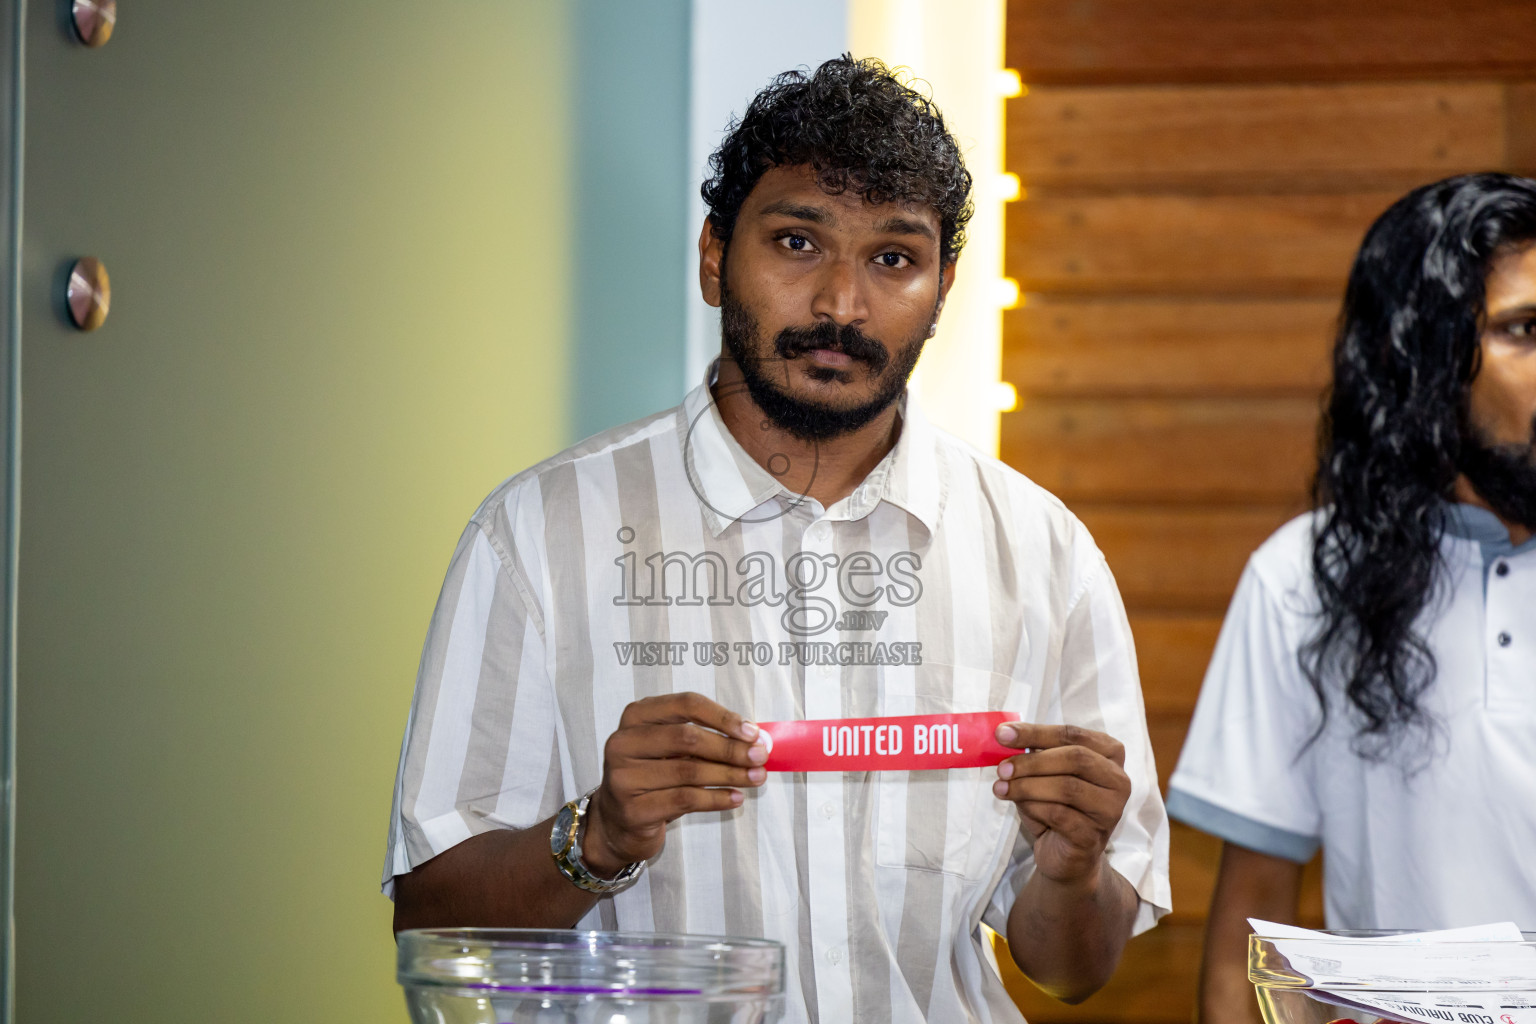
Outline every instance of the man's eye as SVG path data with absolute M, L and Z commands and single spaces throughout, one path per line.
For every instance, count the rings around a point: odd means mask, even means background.
M 1536 320 L 1521 320 L 1509 324 L 1506 328 L 1506 332 L 1512 337 L 1524 339 L 1536 339 Z
M 876 257 L 877 261 L 887 268 L 900 269 L 910 264 L 910 260 L 906 255 L 896 252 L 885 252 Z
M 783 241 L 786 246 L 792 250 L 797 251 L 803 251 L 810 248 L 810 241 L 802 236 L 794 235 L 784 237 Z

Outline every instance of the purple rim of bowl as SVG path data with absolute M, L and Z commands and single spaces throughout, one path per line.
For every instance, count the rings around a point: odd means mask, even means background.
M 523 993 L 558 994 L 604 994 L 618 996 L 632 995 L 641 996 L 664 995 L 703 995 L 703 989 L 661 988 L 641 988 L 594 986 L 524 985 L 509 985 L 486 983 L 474 983 L 458 986 L 463 988 Z

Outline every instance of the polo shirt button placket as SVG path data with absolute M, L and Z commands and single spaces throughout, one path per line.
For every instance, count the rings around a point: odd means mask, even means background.
M 1496 634 L 1495 641 L 1500 648 L 1508 648 L 1512 643 L 1512 635 L 1506 630 L 1501 630 Z M 1494 564 L 1494 576 L 1502 578 L 1509 576 L 1510 568 L 1508 562 L 1502 559 Z
M 1500 554 L 1493 559 L 1484 579 L 1484 632 L 1481 639 L 1484 653 L 1486 698 L 1489 709 L 1508 710 L 1516 709 L 1527 715 L 1536 704 L 1536 691 L 1531 685 L 1532 648 L 1536 638 L 1528 629 L 1529 609 L 1536 605 L 1536 565 L 1529 552 Z

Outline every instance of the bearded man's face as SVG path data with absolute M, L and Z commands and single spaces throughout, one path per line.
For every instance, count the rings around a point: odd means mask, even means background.
M 776 426 L 803 440 L 824 440 L 856 430 L 872 420 L 902 394 L 919 357 L 928 330 L 891 350 L 865 335 L 855 326 L 823 321 L 805 327 L 785 326 L 772 339 L 766 338 L 757 320 L 728 289 L 722 295 L 722 334 L 726 349 L 741 369 L 746 387 L 754 402 Z M 841 385 L 842 394 L 810 393 L 795 388 L 792 360 L 808 358 L 802 374 L 820 383 Z M 861 400 L 849 404 L 855 365 L 862 364 L 872 387 L 866 388 Z M 828 355 L 846 358 L 829 365 Z
M 739 364 L 752 399 L 778 427 L 805 440 L 822 440 L 855 430 L 874 419 L 902 394 L 939 313 L 946 277 L 940 261 L 939 215 L 930 208 L 868 202 L 855 193 L 827 194 L 809 167 L 776 167 L 764 173 L 739 212 L 723 262 L 720 290 L 725 351 Z
M 1536 531 L 1536 244 L 1500 253 L 1491 263 L 1486 283 L 1485 315 L 1480 341 L 1480 367 L 1470 386 L 1459 468 L 1480 497 L 1503 519 Z

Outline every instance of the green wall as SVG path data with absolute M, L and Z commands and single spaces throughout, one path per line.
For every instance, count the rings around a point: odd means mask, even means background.
M 500 479 L 570 440 L 573 191 L 572 70 L 572 8 L 539 0 L 473 0 L 420 4 L 270 0 L 244 4 L 181 0 L 122 5 L 117 36 L 99 52 L 65 42 L 50 2 L 29 8 L 19 697 L 18 1002 L 22 1022 L 402 1021 L 386 900 L 377 893 L 395 764 L 422 637 L 447 560 L 469 512 Z M 92 336 L 62 327 L 48 299 L 61 259 L 87 253 L 102 257 L 114 279 L 112 319 Z

